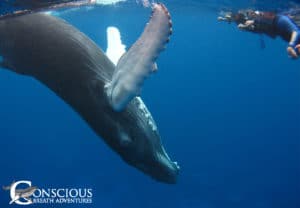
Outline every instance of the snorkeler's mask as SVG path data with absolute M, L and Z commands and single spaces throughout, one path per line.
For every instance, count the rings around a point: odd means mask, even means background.
M 224 21 L 229 23 L 234 22 L 237 24 L 243 23 L 247 21 L 247 15 L 246 11 L 238 11 L 237 13 L 229 12 L 222 12 L 220 16 L 218 18 L 219 21 Z

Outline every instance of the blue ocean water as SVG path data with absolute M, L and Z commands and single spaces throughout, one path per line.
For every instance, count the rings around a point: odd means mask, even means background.
M 4 69 L 0 71 L 0 91 L 1 95 L 0 110 L 0 185 L 8 185 L 15 180 L 31 180 L 36 186 L 49 187 L 85 187 L 93 189 L 93 203 L 88 205 L 76 204 L 63 205 L 39 204 L 29 205 L 33 207 L 63 207 L 160 208 L 165 207 L 188 208 L 300 208 L 300 73 L 299 60 L 288 59 L 285 49 L 287 44 L 280 39 L 264 38 L 266 48 L 262 49 L 259 35 L 239 31 L 234 24 L 221 23 L 217 21 L 218 12 L 224 7 L 241 8 L 249 7 L 268 8 L 269 2 L 241 1 L 235 4 L 224 1 L 164 1 L 172 16 L 174 33 L 169 44 L 158 60 L 159 71 L 146 82 L 142 93 L 142 97 L 157 123 L 166 149 L 172 159 L 178 161 L 182 168 L 177 185 L 167 185 L 155 181 L 126 164 L 111 150 L 104 143 L 70 107 L 43 85 L 31 78 L 18 75 Z M 128 47 L 137 39 L 149 17 L 150 11 L 135 3 L 123 3 L 112 6 L 99 6 L 93 9 L 81 9 L 61 12 L 60 16 L 68 21 L 90 37 L 102 48 L 106 49 L 106 29 L 109 25 L 118 27 L 122 35 L 122 40 Z M 9 192 L 0 189 L 0 208 L 17 207 L 20 205 L 9 205 Z

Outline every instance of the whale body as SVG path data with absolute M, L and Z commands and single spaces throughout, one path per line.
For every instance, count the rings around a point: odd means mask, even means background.
M 171 34 L 171 25 L 169 13 L 163 4 L 154 4 L 152 16 L 143 33 L 137 41 L 115 66 L 104 53 L 90 38 L 62 19 L 42 13 L 35 13 L 7 18 L 0 20 L 0 56 L 2 56 L 1 66 L 20 74 L 34 77 L 49 88 L 73 108 L 104 141 L 128 163 L 156 180 L 167 183 L 175 183 L 179 171 L 179 167 L 176 162 L 172 162 L 164 149 L 156 124 L 147 108 L 140 97 L 138 97 L 144 79 L 155 70 L 155 60 Z

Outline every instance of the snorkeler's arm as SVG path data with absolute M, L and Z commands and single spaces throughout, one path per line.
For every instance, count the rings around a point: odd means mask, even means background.
M 247 20 L 244 24 L 242 23 L 241 22 L 238 26 L 239 29 L 244 30 L 253 30 L 254 28 L 254 20 Z
M 219 16 L 218 19 L 220 21 L 224 21 L 230 23 L 232 22 L 232 15 L 233 14 L 229 13 L 224 16 L 225 17 Z
M 227 18 L 219 16 L 218 19 L 220 21 L 228 21 Z
M 287 51 L 289 55 L 293 58 L 298 58 L 298 55 L 296 51 L 297 49 L 299 54 L 300 53 L 299 48 L 300 48 L 300 44 L 297 44 L 297 41 L 299 37 L 297 36 L 299 36 L 299 32 L 295 31 L 294 31 L 291 36 L 288 47 L 287 46 Z

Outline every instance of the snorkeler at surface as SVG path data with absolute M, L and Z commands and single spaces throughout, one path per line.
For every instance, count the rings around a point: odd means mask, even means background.
M 228 13 L 223 17 L 218 17 L 218 21 L 234 22 L 237 24 L 239 29 L 248 31 L 256 33 L 265 34 L 273 38 L 279 36 L 288 42 L 287 51 L 290 57 L 294 58 L 298 58 L 300 55 L 300 29 L 298 25 L 294 22 L 290 16 L 281 14 L 277 14 L 272 12 L 265 12 L 249 10 L 242 10 L 235 13 Z

